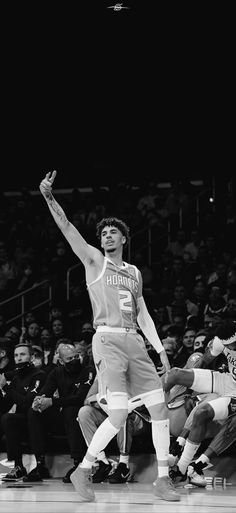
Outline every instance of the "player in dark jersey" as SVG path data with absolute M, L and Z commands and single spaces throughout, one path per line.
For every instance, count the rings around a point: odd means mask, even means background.
M 167 372 L 164 381 L 164 388 L 167 393 L 174 385 L 179 384 L 184 385 L 199 393 L 213 393 L 218 394 L 216 398 L 200 404 L 194 415 L 190 432 L 177 466 L 176 470 L 171 471 L 171 477 L 175 484 L 183 483 L 186 479 L 187 475 L 186 473 L 188 465 L 192 462 L 197 451 L 205 437 L 207 423 L 211 421 L 218 421 L 225 420 L 232 413 L 235 406 L 236 388 L 236 321 L 228 319 L 222 321 L 215 331 L 215 335 L 208 344 L 207 349 L 204 354 L 202 364 L 206 367 L 221 353 L 227 358 L 228 368 L 227 372 L 214 371 L 206 368 L 202 369 L 187 369 L 173 368 Z
M 138 333 L 138 327 L 158 353 L 165 371 L 170 369 L 168 358 L 156 330 L 155 325 L 147 309 L 142 293 L 142 276 L 137 267 L 123 261 L 123 249 L 129 238 L 129 229 L 123 221 L 114 217 L 104 218 L 97 224 L 97 233 L 102 251 L 88 244 L 76 228 L 67 218 L 63 210 L 52 194 L 52 185 L 56 176 L 56 171 L 46 174 L 39 187 L 42 194 L 57 225 L 73 250 L 85 267 L 86 281 L 92 307 L 95 332 L 92 343 L 93 356 L 98 376 L 100 396 L 105 395 L 108 406 L 108 416 L 97 430 L 93 437 L 83 461 L 71 475 L 70 479 L 84 501 L 95 501 L 95 495 L 90 482 L 91 469 L 98 453 L 103 450 L 124 424 L 128 414 L 128 397 L 143 403 L 149 411 L 152 421 L 152 437 L 157 457 L 157 478 L 153 486 L 154 495 L 170 501 L 180 501 L 180 496 L 175 490 L 169 476 L 168 459 L 170 439 L 169 423 L 162 382 L 151 359 L 148 354 L 143 337 Z

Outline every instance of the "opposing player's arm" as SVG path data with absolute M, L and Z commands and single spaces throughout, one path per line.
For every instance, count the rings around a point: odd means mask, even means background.
M 102 258 L 102 255 L 100 251 L 94 247 L 88 244 L 79 232 L 72 223 L 68 220 L 66 215 L 63 209 L 55 199 L 52 193 L 52 185 L 55 179 L 57 172 L 54 170 L 52 174 L 48 172 L 45 177 L 41 182 L 39 187 L 40 191 L 45 199 L 47 203 L 49 209 L 58 227 L 61 231 L 70 245 L 75 254 L 77 255 L 84 265 L 92 263 L 98 258 Z
M 140 327 L 147 339 L 156 351 L 160 354 L 160 358 L 161 362 L 164 367 L 164 372 L 170 369 L 170 365 L 168 357 L 159 337 L 153 320 L 148 310 L 143 297 L 142 296 L 138 298 L 138 313 L 137 320 Z

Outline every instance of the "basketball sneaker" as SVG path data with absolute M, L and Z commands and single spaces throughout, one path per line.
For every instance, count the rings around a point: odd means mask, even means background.
M 110 484 L 118 484 L 127 482 L 130 476 L 130 470 L 126 465 L 125 463 L 119 463 L 117 467 L 113 473 L 109 476 L 108 480 Z
M 205 468 L 208 466 L 207 463 L 204 463 L 200 461 L 197 463 L 193 462 L 188 467 L 187 473 L 189 478 L 189 482 L 194 485 L 200 487 L 206 487 L 207 485 L 207 481 L 205 477 L 203 472 L 203 468 Z
M 95 495 L 93 489 L 92 491 L 91 482 L 91 469 L 85 468 L 79 466 L 70 474 L 70 479 L 75 489 L 79 494 L 81 497 L 83 501 L 93 502 L 95 499 Z
M 163 477 L 158 477 L 154 483 L 153 484 L 153 491 L 156 496 L 167 501 L 180 501 L 180 495 L 177 493 L 169 476 L 161 476 Z
M 23 477 L 23 481 L 26 482 L 32 482 L 43 481 L 43 479 L 47 479 L 51 478 L 50 474 L 46 466 L 41 464 L 38 464 L 35 468 L 30 471 L 27 475 Z
M 93 474 L 92 479 L 93 483 L 100 483 L 106 480 L 108 477 L 111 471 L 112 467 L 111 463 L 109 463 L 107 464 L 102 461 L 99 461 L 99 466 L 96 472 Z
M 27 472 L 25 468 L 20 466 L 15 466 L 13 469 L 2 478 L 2 481 L 18 481 L 22 479 L 23 479 L 23 477 L 27 475 Z

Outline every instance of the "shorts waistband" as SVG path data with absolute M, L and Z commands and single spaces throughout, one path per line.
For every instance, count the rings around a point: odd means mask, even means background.
M 96 331 L 101 332 L 105 332 L 122 333 L 126 333 L 137 334 L 137 330 L 132 328 L 124 328 L 116 327 L 102 326 L 102 325 L 97 327 Z

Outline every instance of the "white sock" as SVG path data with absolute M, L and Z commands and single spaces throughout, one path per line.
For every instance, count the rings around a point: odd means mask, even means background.
M 156 452 L 158 465 L 158 477 L 168 476 L 169 472 L 168 458 L 169 452 L 170 440 L 169 423 L 169 419 L 157 421 L 152 420 L 152 439 L 154 447 Z
M 80 466 L 84 468 L 84 467 L 91 468 L 97 456 L 108 444 L 113 437 L 118 433 L 119 429 L 115 428 L 107 417 L 101 424 L 98 428 L 94 434 L 85 456 Z
M 187 440 L 183 451 L 179 461 L 178 462 L 178 467 L 181 473 L 184 474 L 185 474 L 186 471 L 188 466 L 191 462 L 200 445 L 201 444 L 196 444 L 191 442 L 188 440 Z
M 82 461 L 79 465 L 79 467 L 84 468 L 89 468 L 91 469 L 94 463 L 95 459 L 93 459 L 93 461 L 90 460 L 85 457 L 84 457 Z
M 123 463 L 126 464 L 127 467 L 129 467 L 129 455 L 126 455 L 120 454 L 119 461 L 119 463 Z

